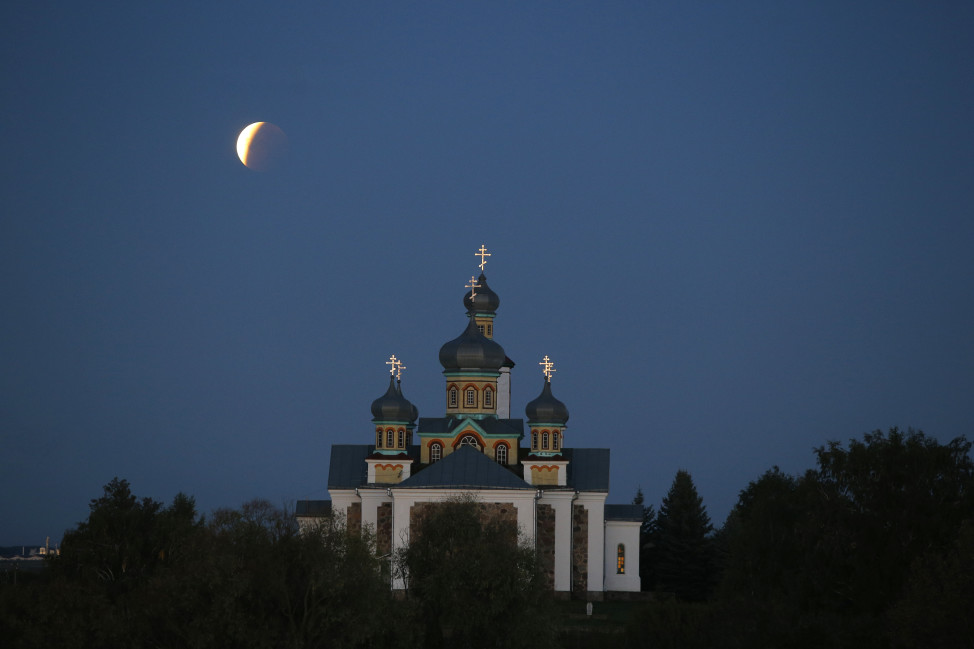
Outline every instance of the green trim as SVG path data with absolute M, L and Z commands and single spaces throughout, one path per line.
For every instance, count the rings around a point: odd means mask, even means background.
M 462 370 L 446 371 L 442 371 L 444 376 L 449 378 L 456 377 L 491 377 L 495 378 L 499 376 L 500 372 L 496 371 L 470 370 Z

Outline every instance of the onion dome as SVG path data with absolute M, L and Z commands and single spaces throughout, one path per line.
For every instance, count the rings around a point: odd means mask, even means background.
M 497 371 L 504 365 L 506 357 L 504 350 L 499 344 L 481 334 L 474 319 L 470 318 L 467 328 L 459 337 L 444 344 L 441 348 L 439 354 L 439 361 L 445 370 L 457 370 L 464 369 Z
M 418 416 L 418 409 L 404 397 L 397 385 L 394 377 L 390 376 L 390 384 L 386 393 L 374 401 L 371 406 L 371 411 L 373 415 L 373 421 L 396 422 L 414 422 Z
M 564 426 L 569 418 L 568 408 L 563 403 L 552 395 L 550 382 L 545 378 L 543 390 L 540 396 L 527 404 L 525 410 L 529 423 L 539 423 L 556 424 Z
M 478 286 L 474 291 L 475 295 L 471 299 L 470 292 L 466 293 L 463 300 L 463 304 L 469 313 L 495 313 L 500 303 L 499 297 L 487 284 L 485 275 L 482 272 L 477 281 Z

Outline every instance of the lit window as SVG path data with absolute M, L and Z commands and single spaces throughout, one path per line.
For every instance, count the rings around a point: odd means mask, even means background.
M 624 544 L 619 544 L 617 548 L 617 574 L 625 574 L 625 548 Z
M 495 448 L 495 458 L 498 463 L 502 464 L 506 464 L 508 459 L 508 447 L 504 444 L 498 444 Z
M 484 392 L 484 408 L 493 408 L 493 403 L 492 390 L 487 388 Z
M 542 449 L 546 451 L 549 447 L 549 433 L 545 430 L 542 435 Z
M 469 407 L 475 407 L 477 402 L 476 394 L 476 390 L 472 388 L 466 390 L 466 396 L 465 405 Z
M 456 387 L 451 387 L 449 391 L 449 408 L 456 408 L 458 404 L 458 391 Z
M 398 432 L 398 448 L 405 448 L 405 430 L 401 428 Z
M 394 432 L 391 428 L 387 431 L 386 442 L 386 447 L 391 449 L 394 445 Z
M 442 458 L 442 445 L 438 443 L 433 443 L 430 447 L 430 463 L 434 463 L 438 461 Z
M 560 445 L 560 435 L 557 431 L 552 434 L 552 449 L 558 452 Z

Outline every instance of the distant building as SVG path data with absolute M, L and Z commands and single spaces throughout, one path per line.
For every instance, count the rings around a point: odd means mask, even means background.
M 481 275 L 471 280 L 463 300 L 468 319 L 462 334 L 442 346 L 438 357 L 443 368 L 445 413 L 443 417 L 419 418 L 416 407 L 404 397 L 401 386 L 402 363 L 394 356 L 388 361 L 391 374 L 386 392 L 372 403 L 372 425 L 369 443 L 332 446 L 328 480 L 329 501 L 298 501 L 295 513 L 303 525 L 334 512 L 344 516 L 350 528 L 371 527 L 376 533 L 380 554 L 389 554 L 408 542 L 412 520 L 423 508 L 461 494 L 470 495 L 497 513 L 516 521 L 524 538 L 535 546 L 556 592 L 596 600 L 611 591 L 639 592 L 639 530 L 643 514 L 640 505 L 606 505 L 609 488 L 609 449 L 566 448 L 568 408 L 552 394 L 553 364 L 546 355 L 542 361 L 543 383 L 539 396 L 526 405 L 527 435 L 524 420 L 510 418 L 510 374 L 514 365 L 494 338 L 494 321 L 500 298 L 488 285 L 483 269 L 487 251 L 481 246 Z

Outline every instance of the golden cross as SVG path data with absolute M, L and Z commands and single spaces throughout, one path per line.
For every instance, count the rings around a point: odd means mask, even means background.
M 394 354 L 390 356 L 390 360 L 384 363 L 390 365 L 390 374 L 395 374 L 398 366 L 400 362 Z
M 478 252 L 475 253 L 475 256 L 479 256 L 481 259 L 479 266 L 482 272 L 486 264 L 486 258 L 492 255 L 486 252 L 485 244 L 484 246 L 483 243 Z
M 467 288 L 471 288 L 471 292 L 470 296 L 472 300 L 476 295 L 475 289 L 481 286 L 476 282 L 476 278 L 471 275 L 470 284 L 464 286 Z
M 553 360 L 552 362 L 546 354 L 542 362 L 538 364 L 543 366 L 543 373 L 545 376 L 547 381 L 550 382 L 552 376 L 555 371 Z
M 397 359 L 396 364 L 395 371 L 397 382 L 401 382 L 401 376 L 402 372 L 406 367 L 401 360 Z

